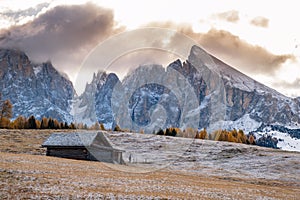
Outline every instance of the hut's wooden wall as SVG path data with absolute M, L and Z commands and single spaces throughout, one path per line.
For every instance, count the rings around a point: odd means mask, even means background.
M 48 147 L 46 152 L 47 156 L 53 156 L 65 158 L 69 158 L 83 160 L 87 160 L 88 158 L 88 153 L 87 149 L 83 148 L 54 148 Z
M 48 156 L 52 156 L 64 158 L 68 158 L 82 160 L 88 160 L 104 162 L 115 163 L 124 164 L 124 162 L 122 156 L 122 152 L 104 149 L 95 148 L 95 147 L 87 149 L 83 147 L 54 147 L 48 147 L 47 150 L 46 155 Z

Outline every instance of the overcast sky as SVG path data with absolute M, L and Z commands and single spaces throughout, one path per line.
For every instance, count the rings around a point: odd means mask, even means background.
M 67 73 L 71 80 L 75 80 L 81 64 L 89 53 L 95 46 L 116 34 L 142 27 L 161 27 L 176 30 L 194 39 L 209 52 L 242 72 L 288 96 L 300 96 L 300 28 L 298 28 L 298 21 L 300 17 L 297 1 L 290 0 L 268 1 L 255 0 L 249 1 L 223 0 L 167 1 L 157 0 L 145 1 L 114 1 L 110 0 L 104 1 L 71 1 L 67 4 L 63 1 L 49 1 L 37 0 L 33 1 L 11 0 L 0 0 L 0 47 L 17 48 L 26 52 L 30 58 L 36 62 L 42 62 L 50 60 L 58 70 Z M 136 55 L 131 55 L 133 62 L 141 62 Z M 152 55 L 148 51 L 147 56 Z M 168 58 L 174 59 L 173 55 Z

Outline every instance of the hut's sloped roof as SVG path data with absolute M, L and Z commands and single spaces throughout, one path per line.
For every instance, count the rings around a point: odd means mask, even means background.
M 76 132 L 72 133 L 55 133 L 51 134 L 49 138 L 44 142 L 42 146 L 44 147 L 57 146 L 64 146 L 71 147 L 69 146 L 76 147 L 86 147 L 90 146 L 94 143 L 95 143 L 102 146 L 108 147 L 112 147 L 111 145 L 105 136 L 102 132 Z

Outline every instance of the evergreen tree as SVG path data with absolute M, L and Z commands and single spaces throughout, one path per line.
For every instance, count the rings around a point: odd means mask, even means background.
M 165 132 L 166 137 L 167 136 L 171 136 L 171 132 L 170 128 L 167 128 Z
M 164 135 L 164 131 L 161 129 L 155 134 L 160 135 Z
M 48 123 L 48 129 L 54 129 L 54 122 L 52 118 L 49 118 Z
M 175 137 L 177 134 L 176 128 L 175 130 L 173 127 L 171 134 L 171 136 Z
M 114 131 L 120 131 L 118 132 L 122 131 L 120 127 L 117 125 L 116 125 L 114 129 Z
M 28 119 L 28 128 L 31 129 L 36 129 L 37 127 L 36 120 L 34 116 L 30 116 Z
M 64 129 L 69 129 L 69 126 L 67 122 L 65 122 L 64 125 Z

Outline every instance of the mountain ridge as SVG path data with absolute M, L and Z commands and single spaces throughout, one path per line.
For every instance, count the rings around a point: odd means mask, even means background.
M 14 119 L 19 115 L 29 116 L 34 115 L 38 118 L 45 116 L 68 122 L 72 121 L 85 123 L 91 125 L 96 122 L 103 123 L 106 129 L 112 129 L 116 124 L 121 125 L 130 130 L 139 131 L 145 127 L 148 131 L 173 126 L 184 128 L 191 126 L 195 128 L 230 129 L 235 128 L 244 130 L 248 133 L 254 131 L 267 132 L 268 126 L 277 125 L 291 129 L 299 130 L 300 122 L 300 97 L 290 98 L 258 82 L 234 68 L 197 46 L 193 46 L 187 59 L 182 62 L 179 58 L 165 67 L 158 65 L 142 65 L 130 73 L 121 82 L 116 74 L 104 72 L 94 73 L 92 81 L 86 84 L 85 90 L 80 96 L 76 96 L 76 92 L 71 81 L 65 77 L 48 62 L 38 64 L 32 63 L 24 52 L 17 50 L 0 49 L 0 87 L 3 98 L 12 100 L 14 108 Z M 219 95 L 213 96 L 216 88 Z

